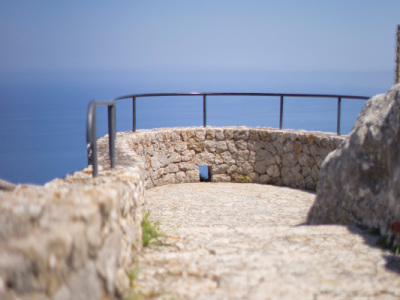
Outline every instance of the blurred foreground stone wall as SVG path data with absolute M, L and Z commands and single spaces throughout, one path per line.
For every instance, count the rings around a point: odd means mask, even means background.
M 92 180 L 90 168 L 66 177 L 64 180 L 58 179 L 43 186 L 20 186 L 11 192 L 0 192 L 0 299 L 58 299 L 121 299 L 129 290 L 129 269 L 135 261 L 135 256 L 141 247 L 141 235 L 142 207 L 144 203 L 144 184 L 139 168 L 119 168 L 112 171 L 101 172 L 98 178 Z

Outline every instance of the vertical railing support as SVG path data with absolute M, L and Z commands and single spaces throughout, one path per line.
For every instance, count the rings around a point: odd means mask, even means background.
M 115 168 L 115 148 L 116 128 L 116 107 L 115 103 L 111 105 L 108 105 L 108 121 L 109 141 L 109 150 L 110 158 L 111 168 Z
M 97 143 L 96 136 L 97 138 L 96 119 L 96 104 L 93 100 L 89 104 L 87 118 L 87 133 L 88 161 L 88 165 L 92 165 L 93 170 L 92 172 L 94 178 L 98 175 L 98 171 L 97 148 Z
M 337 108 L 337 135 L 341 135 L 340 131 L 341 123 L 341 102 L 342 98 L 340 97 L 338 97 Z
M 280 97 L 280 114 L 279 125 L 279 129 L 282 129 L 283 117 L 283 103 L 284 97 L 282 94 Z
M 109 142 L 109 152 L 111 165 L 111 169 L 115 167 L 115 149 L 116 127 L 116 102 L 101 102 L 91 101 L 89 104 L 87 116 L 87 134 L 86 138 L 87 142 L 88 160 L 88 165 L 92 165 L 93 169 L 92 173 L 94 177 L 98 176 L 97 137 L 96 110 L 97 106 L 108 106 L 108 120 Z
M 400 83 L 400 23 L 397 28 L 397 41 L 395 65 L 395 84 L 396 84 Z
M 135 132 L 136 130 L 136 97 L 132 97 L 132 102 L 133 118 L 133 124 L 132 131 Z
M 206 95 L 203 95 L 203 127 L 206 127 L 207 121 L 207 113 L 206 115 L 207 111 L 206 113 L 207 110 Z

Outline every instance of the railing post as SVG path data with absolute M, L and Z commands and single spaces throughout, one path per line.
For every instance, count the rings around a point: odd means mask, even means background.
M 111 168 L 115 168 L 115 148 L 116 128 L 116 107 L 115 103 L 111 105 L 108 105 L 108 121 L 109 141 L 109 152 L 110 156 Z
M 206 101 L 206 95 L 203 95 L 203 127 L 206 127 L 207 122 L 207 118 L 206 109 L 207 108 Z
M 339 97 L 338 96 L 337 109 L 337 135 L 341 135 L 340 131 L 341 123 L 341 99 L 343 98 Z
M 395 70 L 396 68 L 396 73 L 394 81 L 394 84 L 400 83 L 400 24 L 398 25 L 397 26 L 397 38 L 396 61 L 396 65 Z
M 284 97 L 282 94 L 280 97 L 280 114 L 279 125 L 279 129 L 282 129 L 283 117 L 283 103 Z
M 133 124 L 132 131 L 135 132 L 136 130 L 136 97 L 132 97 L 132 101 L 133 117 Z
M 96 104 L 93 100 L 89 104 L 87 119 L 87 133 L 88 155 L 88 164 L 91 164 L 93 168 L 93 177 L 96 177 L 98 174 L 98 170 L 97 147 L 97 140 L 96 117 Z

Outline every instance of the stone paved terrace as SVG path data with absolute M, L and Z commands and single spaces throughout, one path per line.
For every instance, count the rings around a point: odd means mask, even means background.
M 147 208 L 151 213 L 152 219 L 161 221 L 160 229 L 166 234 L 165 245 L 146 247 L 140 255 L 137 278 L 134 284 L 137 299 L 150 299 L 400 299 L 400 258 L 375 246 L 377 237 L 355 227 L 337 226 L 309 226 L 303 225 L 308 211 L 314 200 L 314 193 L 302 190 L 268 185 L 232 183 L 188 183 L 158 187 L 145 191 Z

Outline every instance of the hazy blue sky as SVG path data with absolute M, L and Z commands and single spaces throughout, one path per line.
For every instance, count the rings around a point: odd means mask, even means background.
M 165 0 L 161 1 L 132 1 L 72 0 L 68 1 L 0 0 L 0 71 L 33 72 L 43 71 L 132 70 L 238 70 L 285 71 L 289 70 L 328 71 L 386 71 L 394 69 L 395 35 L 397 25 L 400 21 L 400 0 L 331 0 L 235 1 L 220 1 L 216 0 L 186 1 Z

